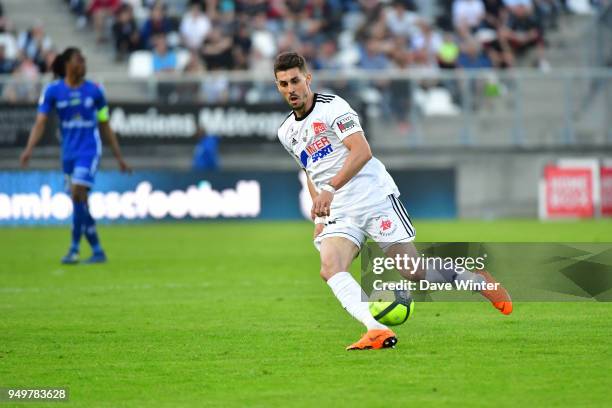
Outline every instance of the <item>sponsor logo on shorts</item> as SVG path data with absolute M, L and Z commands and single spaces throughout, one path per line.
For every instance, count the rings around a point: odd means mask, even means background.
M 304 167 L 307 167 L 308 163 L 308 159 L 311 158 L 313 164 L 333 152 L 333 148 L 330 141 L 327 137 L 322 137 L 317 139 L 311 144 L 307 146 L 305 150 L 303 150 L 300 156 L 300 160 Z

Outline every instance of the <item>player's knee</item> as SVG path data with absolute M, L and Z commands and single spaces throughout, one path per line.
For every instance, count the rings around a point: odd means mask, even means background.
M 339 272 L 343 270 L 341 265 L 333 260 L 329 259 L 322 259 L 321 262 L 320 277 L 325 281 L 329 280 L 332 276 Z

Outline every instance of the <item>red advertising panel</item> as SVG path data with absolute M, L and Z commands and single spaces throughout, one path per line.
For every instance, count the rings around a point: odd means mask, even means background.
M 545 189 L 545 202 L 546 216 L 552 218 L 586 218 L 594 216 L 593 183 L 593 177 L 592 170 L 588 168 L 581 168 L 561 167 L 550 165 L 545 167 L 544 173 Z
M 601 167 L 600 175 L 601 191 L 601 216 L 612 216 L 612 167 Z

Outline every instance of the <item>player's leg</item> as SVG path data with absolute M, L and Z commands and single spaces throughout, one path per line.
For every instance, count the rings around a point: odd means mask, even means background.
M 74 168 L 74 160 L 64 160 L 62 163 L 63 170 L 66 180 L 66 189 L 71 195 L 73 203 L 73 212 L 71 234 L 71 243 L 68 251 L 66 255 L 62 257 L 61 262 L 64 264 L 75 264 L 79 262 L 80 242 L 82 234 L 82 222 L 81 217 L 74 205 L 74 196 L 71 185 L 71 178 Z
M 91 215 L 88 204 L 88 196 L 90 189 L 93 185 L 99 159 L 99 156 L 80 157 L 76 162 L 72 178 L 73 201 L 75 210 L 81 220 L 82 231 L 91 247 L 92 251 L 92 256 L 85 262 L 90 263 L 100 263 L 106 261 L 106 256 L 99 239 L 97 232 L 95 220 Z
M 326 226 L 321 234 L 324 238 L 315 240 L 315 245 L 319 245 L 321 261 L 321 277 L 325 280 L 340 303 L 349 314 L 366 326 L 368 332 L 357 342 L 351 345 L 346 349 L 376 349 L 395 346 L 397 340 L 394 333 L 385 326 L 375 320 L 369 310 L 368 303 L 364 301 L 365 295 L 361 287 L 348 271 L 352 262 L 359 252 L 362 239 L 358 230 L 345 226 L 341 223 Z M 340 232 L 341 228 L 346 232 Z
M 391 195 L 388 200 L 392 211 L 386 211 L 383 207 L 377 210 L 381 216 L 375 219 L 375 223 L 368 228 L 368 232 L 384 251 L 386 256 L 394 258 L 398 255 L 403 258 L 405 254 L 412 259 L 417 260 L 420 256 L 413 242 L 415 238 L 415 231 L 407 212 L 400 200 L 396 197 Z M 399 268 L 398 272 L 404 277 L 412 281 L 426 280 L 433 283 L 450 283 L 466 281 L 479 284 L 488 283 L 496 283 L 492 276 L 485 271 L 473 272 L 457 266 L 451 263 L 438 263 L 439 268 L 429 268 L 421 262 L 408 262 L 408 268 Z M 505 289 L 500 284 L 497 290 L 484 290 L 480 293 L 491 302 L 493 306 L 505 314 L 510 314 L 512 310 L 511 298 Z M 382 226 L 387 226 L 387 233 L 385 237 Z M 416 269 L 410 269 L 410 265 L 419 265 Z M 398 228 L 393 228 L 394 223 Z

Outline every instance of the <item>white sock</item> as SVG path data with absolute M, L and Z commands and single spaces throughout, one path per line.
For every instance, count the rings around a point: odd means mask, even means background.
M 348 313 L 367 327 L 368 330 L 375 329 L 386 329 L 387 327 L 374 319 L 369 310 L 368 303 L 362 301 L 362 295 L 365 299 L 365 294 L 355 279 L 347 272 L 339 272 L 332 276 L 327 282 L 334 294 Z

